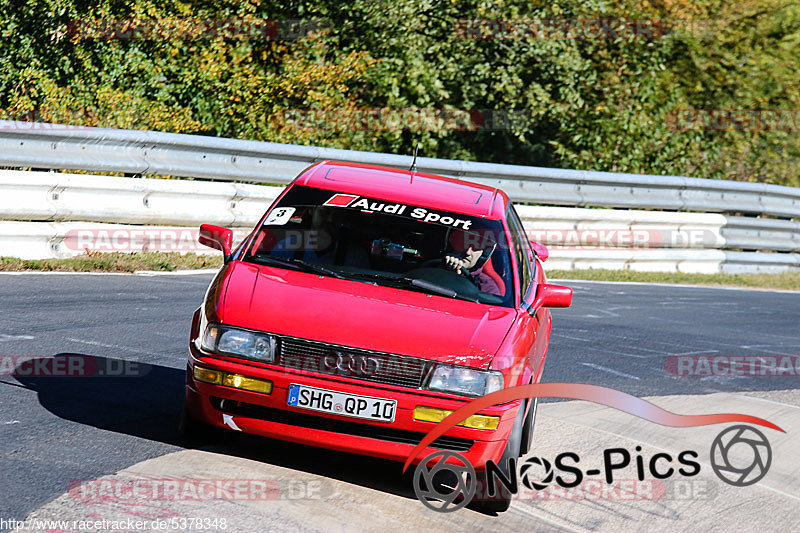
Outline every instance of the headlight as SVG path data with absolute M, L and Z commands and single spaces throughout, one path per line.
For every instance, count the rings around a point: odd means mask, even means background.
M 425 388 L 439 391 L 472 396 L 482 396 L 502 389 L 504 385 L 503 375 L 497 371 L 484 371 L 471 368 L 439 364 L 435 367 Z
M 219 354 L 239 356 L 270 363 L 274 362 L 276 340 L 271 335 L 259 333 L 217 324 L 210 324 L 202 336 L 201 346 L 204 350 Z

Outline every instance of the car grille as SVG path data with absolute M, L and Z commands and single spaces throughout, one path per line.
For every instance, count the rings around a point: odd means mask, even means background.
M 275 364 L 295 369 L 341 376 L 356 379 L 404 387 L 421 388 L 425 378 L 432 367 L 432 362 L 422 359 L 335 345 L 316 341 L 280 336 Z
M 398 429 L 386 426 L 362 423 L 326 418 L 318 416 L 262 406 L 248 403 L 225 400 L 224 407 L 220 398 L 216 397 L 210 397 L 211 404 L 216 410 L 230 414 L 267 421 L 308 428 L 412 445 L 418 445 L 426 433 Z M 475 440 L 447 436 L 443 436 L 434 440 L 430 447 L 454 451 L 468 451 L 472 446 Z

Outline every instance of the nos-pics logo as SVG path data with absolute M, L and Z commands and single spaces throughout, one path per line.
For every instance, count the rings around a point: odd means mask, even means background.
M 633 453 L 624 448 L 612 448 L 604 450 L 601 468 L 581 468 L 579 456 L 571 451 L 559 454 L 553 462 L 543 457 L 530 457 L 518 467 L 516 459 L 510 459 L 505 471 L 492 461 L 486 463 L 485 472 L 478 473 L 463 455 L 449 451 L 437 451 L 424 458 L 415 468 L 413 482 L 416 497 L 427 507 L 438 512 L 453 512 L 466 506 L 479 494 L 479 498 L 493 498 L 517 494 L 520 480 L 527 489 L 542 491 L 554 483 L 564 488 L 576 487 L 586 479 L 595 476 L 602 477 L 609 485 L 613 483 L 615 472 L 635 464 L 638 479 L 642 481 L 648 476 L 661 480 L 677 475 L 692 477 L 700 474 L 699 454 L 692 450 L 683 450 L 674 457 L 670 454 L 660 452 L 648 457 L 641 455 L 638 445 Z M 737 425 L 721 431 L 714 440 L 710 450 L 710 462 L 713 470 L 722 481 L 733 486 L 744 487 L 758 482 L 768 473 L 772 459 L 772 449 L 765 435 L 751 426 Z

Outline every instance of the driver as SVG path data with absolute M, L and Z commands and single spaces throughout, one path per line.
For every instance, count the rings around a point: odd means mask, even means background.
M 483 270 L 489 259 L 479 262 L 485 250 L 473 248 L 471 244 L 464 253 L 464 257 L 459 257 L 455 255 L 448 255 L 444 257 L 444 263 L 447 268 L 454 270 L 459 274 L 465 274 L 477 287 L 482 292 L 502 296 L 502 292 L 497 282 Z

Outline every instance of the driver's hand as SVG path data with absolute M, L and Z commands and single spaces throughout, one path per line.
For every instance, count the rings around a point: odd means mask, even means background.
M 456 271 L 458 274 L 462 274 L 462 269 L 468 270 L 475 266 L 482 253 L 482 250 L 473 250 L 471 245 L 466 252 L 466 258 L 461 258 L 454 256 L 445 256 L 444 261 L 446 267 Z

